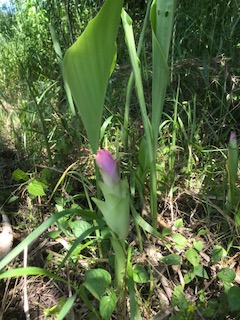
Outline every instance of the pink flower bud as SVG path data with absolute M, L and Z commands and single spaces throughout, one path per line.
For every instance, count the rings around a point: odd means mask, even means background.
M 118 183 L 120 179 L 116 161 L 113 158 L 111 154 L 106 148 L 98 150 L 96 158 L 96 163 L 100 170 L 101 175 L 105 184 L 109 186 L 112 186 Z

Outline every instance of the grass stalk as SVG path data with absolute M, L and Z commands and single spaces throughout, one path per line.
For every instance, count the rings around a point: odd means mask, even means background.
M 125 103 L 124 120 L 124 124 L 123 128 L 124 128 L 123 134 L 123 138 L 124 150 L 128 150 L 128 129 L 129 119 L 130 101 L 134 83 L 134 75 L 132 71 L 128 81 L 126 93 Z M 137 49 L 137 56 L 139 57 L 141 52 L 144 40 L 146 30 L 148 22 L 150 9 L 151 5 L 151 1 L 148 1 L 146 12 L 143 23 L 142 30 L 140 35 L 138 44 Z
M 46 93 L 51 87 L 47 88 L 41 96 L 38 103 L 37 101 L 30 84 L 27 79 L 27 82 L 30 94 L 34 102 L 39 118 L 41 125 L 46 148 L 48 160 L 51 167 L 53 166 L 53 162 L 52 159 L 50 146 L 48 138 L 47 130 L 44 119 L 43 113 L 42 113 L 40 105 L 43 98 Z
M 132 20 L 128 14 L 123 9 L 122 13 L 122 17 L 123 25 L 125 33 L 125 38 L 128 48 L 131 63 L 135 80 L 136 91 L 138 98 L 144 129 L 144 131 L 146 138 L 148 149 L 150 166 L 151 184 L 150 190 L 151 190 L 150 198 L 151 214 L 152 220 L 155 228 L 157 224 L 157 204 L 156 181 L 156 165 L 153 164 L 156 163 L 156 156 L 153 151 L 152 132 L 151 125 L 148 117 L 147 112 L 141 75 L 140 62 L 137 55 L 134 38 L 132 26 Z

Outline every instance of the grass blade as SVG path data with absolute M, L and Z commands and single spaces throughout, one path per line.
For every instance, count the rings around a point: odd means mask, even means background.
M 33 242 L 46 230 L 54 223 L 59 219 L 66 215 L 71 214 L 69 215 L 77 214 L 81 215 L 81 213 L 85 214 L 86 212 L 85 210 L 77 209 L 68 209 L 60 212 L 54 215 L 45 221 L 36 229 L 30 234 L 18 245 L 7 255 L 0 261 L 0 270 L 2 269 L 9 263 L 19 254 L 24 250 L 25 246 L 28 246 Z M 97 214 L 95 218 L 96 220 L 97 216 Z
M 70 297 L 63 306 L 56 319 L 57 320 L 63 320 L 68 313 L 72 307 L 77 297 L 77 294 L 76 293 Z
M 28 275 L 37 276 L 39 275 L 46 276 L 52 279 L 57 280 L 69 285 L 69 282 L 66 280 L 50 272 L 45 269 L 37 267 L 27 267 L 23 268 L 19 268 L 8 270 L 0 274 L 0 279 L 10 278 L 14 277 L 18 277 Z

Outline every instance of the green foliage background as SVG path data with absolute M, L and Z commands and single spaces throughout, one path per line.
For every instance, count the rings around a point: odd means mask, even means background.
M 215 223 L 211 237 L 216 249 L 207 244 L 212 255 L 213 263 L 217 264 L 222 259 L 239 249 L 239 230 L 235 229 L 239 222 L 239 200 L 227 212 L 225 202 L 229 182 L 226 170 L 228 152 L 227 145 L 231 130 L 239 132 L 240 70 L 240 9 L 238 1 L 213 0 L 194 1 L 178 0 L 176 10 L 173 37 L 169 58 L 170 70 L 170 79 L 159 132 L 158 149 L 156 153 L 157 171 L 157 196 L 162 199 L 159 208 L 165 212 L 164 203 L 168 201 L 168 222 L 179 214 L 179 218 L 174 225 L 176 235 L 172 237 L 172 255 L 168 256 L 167 246 L 162 248 L 166 254 L 165 264 L 180 264 L 180 255 L 175 253 L 177 246 L 182 250 L 188 271 L 184 280 L 186 285 L 201 275 L 205 279 L 209 278 L 200 254 L 206 244 L 204 235 L 210 231 L 200 229 Z M 19 188 L 29 192 L 31 203 L 45 195 L 47 204 L 52 201 L 59 211 L 80 205 L 91 210 L 90 196 L 95 195 L 95 181 L 92 164 L 89 165 L 89 153 L 84 154 L 83 174 L 78 170 L 74 171 L 74 161 L 79 160 L 80 149 L 85 151 L 89 146 L 80 117 L 73 115 L 66 95 L 62 73 L 62 58 L 67 50 L 83 32 L 89 20 L 95 16 L 104 1 L 88 0 L 41 0 L 13 0 L 11 7 L 3 7 L 0 11 L 0 126 L 1 142 L 13 142 L 14 146 L 27 160 L 22 163 L 25 176 Z M 124 27 L 120 26 L 117 42 L 118 53 L 116 67 L 109 81 L 103 114 L 103 125 L 100 135 L 101 143 L 105 142 L 111 149 L 120 153 L 123 174 L 129 178 L 131 194 L 137 197 L 136 209 L 131 203 L 134 218 L 144 230 L 161 239 L 160 233 L 152 228 L 137 212 L 148 196 L 144 192 L 149 190 L 144 183 L 148 168 L 148 159 L 146 155 L 146 141 L 142 139 L 143 131 L 138 101 L 134 91 L 131 96 L 130 102 L 129 147 L 122 152 L 121 139 L 127 83 L 131 72 L 130 62 L 124 39 Z M 151 30 L 149 21 L 140 55 L 142 75 L 147 112 L 151 112 L 152 61 Z M 135 1 L 128 0 L 123 3 L 132 20 L 136 44 L 139 39 L 148 1 L 141 0 Z M 186 299 L 182 286 L 175 286 L 172 303 L 179 308 L 179 313 L 169 319 L 183 319 L 186 314 L 193 320 L 192 303 Z M 214 306 L 207 308 L 206 294 L 198 290 L 199 309 L 211 318 L 218 309 L 221 301 L 211 300 Z M 232 294 L 234 299 L 228 298 L 227 291 L 234 279 L 223 279 L 226 291 L 219 297 L 236 312 L 232 304 L 239 291 L 233 286 Z M 58 223 L 57 234 L 69 235 L 69 225 L 63 214 L 58 215 L 64 218 Z M 37 236 L 58 220 L 55 216 L 37 230 Z M 61 50 L 59 56 L 55 53 L 50 27 L 55 31 L 57 43 Z M 234 180 L 234 197 L 239 195 L 239 179 Z M 51 176 L 45 177 L 41 165 L 47 166 Z M 85 247 L 95 252 L 95 248 L 92 242 Z M 34 193 L 36 186 L 41 187 L 41 195 Z M 39 217 L 29 216 L 33 221 L 37 226 Z M 230 310 L 221 310 L 224 318 Z M 193 227 L 194 236 L 186 227 Z M 31 233 L 26 243 L 30 244 L 32 240 Z M 165 236 L 172 232 L 165 228 Z M 7 189 L 6 196 L 12 196 Z M 222 247 L 221 238 L 227 250 Z M 33 169 L 29 175 L 29 166 Z M 183 191 L 185 198 L 180 197 Z M 139 241 L 140 250 L 143 244 Z M 238 172 L 237 164 L 234 172 Z M 192 247 L 188 248 L 190 240 Z M 2 199 L 8 198 L 3 194 Z M 100 241 L 97 237 L 93 241 Z

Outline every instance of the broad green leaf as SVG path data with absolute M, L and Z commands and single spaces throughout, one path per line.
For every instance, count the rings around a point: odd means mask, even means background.
M 91 228 L 92 227 L 91 224 L 86 221 L 82 220 L 76 220 L 71 222 L 70 221 L 70 226 L 73 231 L 75 237 L 77 237 L 81 236 L 83 232 Z
M 193 273 L 188 273 L 184 275 L 184 283 L 187 284 L 191 282 L 195 277 L 195 274 Z
M 57 230 L 53 230 L 55 231 L 51 231 L 45 234 L 45 236 L 46 238 L 55 239 L 59 238 L 61 234 L 61 231 Z
M 175 285 L 172 297 L 172 303 L 174 306 L 178 306 L 182 309 L 180 310 L 187 310 L 188 306 L 188 302 L 183 292 L 183 287 L 180 285 L 176 286 Z
M 181 219 L 179 219 L 175 221 L 174 226 L 178 229 L 182 228 L 183 226 L 183 220 Z
M 98 147 L 103 108 L 106 91 L 110 73 L 112 68 L 112 64 L 115 57 L 116 46 L 115 45 L 119 24 L 123 0 L 106 0 L 97 16 L 89 22 L 85 30 L 75 43 L 67 50 L 64 59 L 64 77 L 71 91 L 78 110 L 80 114 L 90 142 L 93 152 L 96 152 Z
M 45 194 L 44 190 L 47 186 L 43 183 L 35 179 L 31 181 L 27 187 L 27 189 L 30 195 L 35 197 L 38 196 L 44 196 Z
M 234 286 L 230 288 L 227 295 L 228 301 L 230 308 L 231 312 L 240 311 L 240 288 L 235 286 Z
M 149 276 L 147 272 L 144 267 L 138 264 L 133 268 L 133 278 L 134 282 L 139 283 L 145 283 L 149 282 Z
M 197 235 L 197 237 L 198 237 L 206 234 L 210 231 L 206 229 L 203 229 L 199 231 Z
M 196 267 L 195 265 L 193 272 L 196 276 L 206 278 L 204 279 L 209 279 L 208 275 L 206 271 L 202 265 L 197 265 Z
M 172 233 L 172 229 L 170 228 L 164 228 L 162 231 L 162 235 L 165 236 L 170 235 Z
M 100 300 L 100 313 L 103 319 L 106 320 L 110 319 L 110 318 L 112 314 L 115 309 L 117 300 L 116 294 L 114 292 L 109 296 L 103 296 Z
M 212 253 L 212 258 L 214 263 L 215 263 L 219 262 L 222 258 L 226 256 L 227 254 L 226 250 L 223 247 L 219 246 L 215 246 Z
M 43 168 L 41 172 L 40 173 L 41 179 L 45 181 L 51 181 L 52 177 L 52 171 L 48 168 Z
M 200 252 L 202 251 L 203 247 L 203 242 L 201 241 L 196 241 L 194 240 L 193 244 L 194 248 Z
M 174 241 L 176 244 L 176 248 L 180 250 L 184 248 L 187 244 L 187 239 L 183 236 L 180 234 L 173 234 L 172 237 Z
M 94 297 L 99 300 L 105 294 L 111 283 L 111 276 L 109 272 L 103 269 L 98 268 L 100 269 L 96 269 L 88 270 L 86 272 L 86 279 L 83 284 Z
M 235 280 L 236 275 L 235 271 L 227 267 L 225 268 L 224 268 L 219 272 L 217 274 L 218 278 L 223 281 L 228 282 L 233 282 L 234 278 Z
M 159 128 L 162 112 L 167 87 L 169 79 L 169 75 L 168 58 L 174 18 L 175 4 L 176 0 L 154 0 L 152 4 L 150 16 L 152 31 L 153 76 L 152 83 L 152 122 L 153 138 L 155 147 L 156 147 L 159 130 Z
M 165 256 L 160 259 L 161 261 L 168 265 L 179 265 L 181 262 L 181 257 L 179 255 L 175 254 L 170 254 L 166 256 Z
M 27 181 L 29 178 L 27 174 L 25 172 L 18 168 L 19 169 L 14 170 L 14 172 L 12 174 L 12 178 L 16 181 L 21 181 L 19 180 Z
M 189 248 L 186 252 L 186 258 L 192 265 L 196 267 L 197 266 L 198 266 L 200 261 L 200 257 L 196 250 L 193 248 Z

